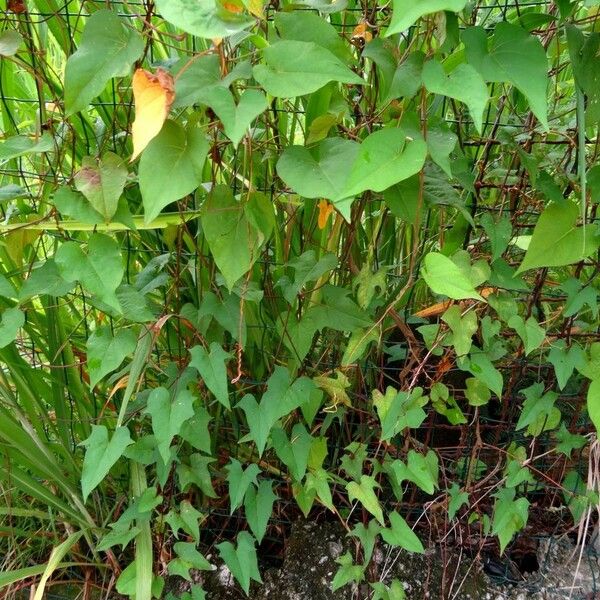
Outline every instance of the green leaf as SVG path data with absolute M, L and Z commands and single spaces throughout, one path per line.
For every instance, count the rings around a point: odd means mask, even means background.
M 232 290 L 234 285 L 252 266 L 259 257 L 259 249 L 265 238 L 262 232 L 252 225 L 247 212 L 247 204 L 243 201 L 236 201 L 228 186 L 222 185 L 216 185 L 213 189 L 202 207 L 202 223 L 203 231 L 216 264 L 221 272 L 229 289 Z
M 362 580 L 366 567 L 362 565 L 354 565 L 352 556 L 349 551 L 347 552 L 335 561 L 341 566 L 336 573 L 332 582 L 331 587 L 332 593 L 351 582 L 358 582 Z
M 518 315 L 513 315 L 507 322 L 508 326 L 516 330 L 524 345 L 525 355 L 529 354 L 534 350 L 540 347 L 544 341 L 546 336 L 546 330 L 540 326 L 536 319 L 530 316 L 525 322 L 522 317 Z
M 370 476 L 363 474 L 358 483 L 354 481 L 349 482 L 346 487 L 350 501 L 358 500 L 366 510 L 372 514 L 379 522 L 382 526 L 385 525 L 382 508 L 374 491 L 375 487 L 380 488 L 379 484 Z
M 478 329 L 477 315 L 473 311 L 467 312 L 463 315 L 459 306 L 453 305 L 445 311 L 441 318 L 451 329 L 452 335 L 448 342 L 453 345 L 457 356 L 461 356 L 467 354 L 470 350 L 472 343 L 472 338 Z
M 383 538 L 388 544 L 401 547 L 413 553 L 424 553 L 424 548 L 421 542 L 412 529 L 408 525 L 401 515 L 394 511 L 389 514 L 391 528 L 382 529 L 381 534 Z
M 566 505 L 571 513 L 575 523 L 580 522 L 591 503 L 590 493 L 588 492 L 586 482 L 578 471 L 571 469 L 564 478 L 562 483 L 563 493 L 563 497 Z M 597 497 L 592 501 L 597 504 Z
M 416 23 L 418 19 L 425 15 L 441 11 L 449 11 L 458 12 L 463 10 L 466 4 L 466 0 L 394 0 L 393 5 L 393 10 L 391 23 L 385 33 L 385 36 L 390 36 L 397 33 L 403 32 Z
M 223 86 L 224 82 L 221 78 L 219 59 L 217 54 L 199 55 L 191 62 L 185 57 L 179 60 L 172 68 L 172 73 L 175 78 L 175 97 L 172 108 L 178 108 L 192 106 L 199 103 L 203 103 L 207 96 L 211 94 L 215 86 Z
M 363 79 L 350 70 L 344 63 L 327 49 L 312 42 L 289 40 L 282 40 L 272 44 L 262 51 L 263 63 L 254 66 L 254 77 L 267 93 L 273 96 L 287 98 L 305 95 L 316 91 L 331 81 L 360 85 L 365 83 Z
M 140 58 L 144 50 L 144 40 L 136 30 L 126 25 L 115 11 L 101 9 L 91 14 L 86 20 L 86 24 L 80 44 L 76 52 L 68 58 L 65 70 L 65 103 L 66 117 L 85 109 L 93 99 L 102 93 L 108 81 L 114 77 L 127 77 L 134 62 Z
M 123 454 L 126 447 L 133 443 L 129 430 L 125 427 L 118 427 L 109 441 L 108 431 L 105 426 L 91 424 L 92 431 L 90 437 L 80 444 L 87 448 L 82 468 L 81 485 L 84 502 L 92 490 L 96 488 L 106 476 L 111 468 Z
M 29 193 L 23 188 L 17 185 L 13 184 L 9 184 L 0 187 L 0 203 L 10 202 L 12 200 L 18 199 L 25 198 L 29 197 Z
M 81 169 L 76 173 L 74 178 L 75 186 L 87 199 L 92 207 L 103 217 L 105 222 L 110 222 L 117 210 L 119 199 L 123 191 L 128 175 L 127 167 L 121 158 L 112 152 L 106 152 L 98 162 L 92 157 L 84 157 Z
M 541 214 L 534 229 L 526 254 L 516 274 L 535 268 L 564 266 L 578 262 L 593 254 L 600 246 L 600 236 L 596 232 L 596 227 L 591 225 L 580 226 L 576 225 L 579 214 L 579 208 L 574 202 L 566 201 L 549 205 Z
M 290 473 L 295 481 L 300 481 L 305 475 L 308 463 L 308 459 L 313 439 L 306 429 L 301 423 L 297 423 L 293 427 L 290 440 L 282 428 L 276 428 L 272 430 L 271 436 L 273 447 L 278 457 L 288 468 Z
M 352 404 L 346 391 L 350 386 L 350 382 L 347 376 L 342 371 L 338 370 L 336 372 L 336 377 L 328 377 L 324 375 L 317 376 L 313 378 L 314 383 L 328 395 L 331 401 L 331 408 L 341 405 L 351 406 Z
M 43 262 L 40 267 L 33 270 L 28 278 L 24 281 L 19 294 L 19 298 L 22 302 L 28 300 L 32 297 L 43 294 L 47 294 L 59 297 L 68 293 L 74 286 L 74 283 L 65 281 L 61 276 L 58 268 L 53 258 Z
M 245 471 L 238 460 L 231 458 L 230 462 L 227 466 L 228 473 L 227 478 L 229 487 L 230 515 L 242 504 L 245 495 L 248 489 L 252 484 L 256 484 L 256 479 L 261 470 L 255 463 L 251 463 Z
M 494 34 L 489 49 L 486 31 L 481 27 L 470 27 L 461 34 L 466 47 L 467 62 L 475 67 L 488 82 L 508 82 L 515 86 L 526 97 L 533 112 L 546 130 L 548 130 L 547 105 L 548 67 L 545 50 L 537 36 L 528 34 L 523 28 L 501 20 L 495 27 Z
M 431 160 L 439 166 L 448 177 L 452 177 L 451 154 L 454 150 L 458 142 L 458 138 L 443 120 L 435 118 L 431 118 L 428 122 L 427 127 L 427 145 Z
M 248 595 L 251 579 L 262 584 L 262 580 L 259 573 L 254 538 L 248 533 L 244 531 L 237 534 L 237 548 L 229 542 L 224 542 L 217 544 L 217 548 L 221 557 L 225 562 L 233 575 L 240 584 L 246 595 Z
M 215 342 L 210 343 L 210 354 L 201 346 L 195 346 L 190 351 L 191 357 L 190 366 L 194 367 L 199 373 L 203 381 L 210 391 L 214 394 L 216 398 L 225 408 L 230 409 L 226 364 L 231 357 L 229 353 L 225 352 L 221 346 Z
M 411 98 L 416 95 L 422 84 L 422 71 L 425 57 L 423 53 L 419 51 L 415 51 L 410 53 L 406 59 L 394 71 L 384 102 L 389 102 L 400 97 L 407 98 Z M 373 42 L 366 47 L 371 46 Z
M 457 364 L 461 370 L 469 371 L 475 377 L 483 384 L 495 393 L 498 398 L 502 398 L 503 381 L 503 377 L 500 371 L 494 367 L 494 365 L 487 353 L 482 351 L 473 345 L 470 354 L 465 357 L 459 357 Z
M 373 589 L 374 593 L 370 600 L 405 600 L 406 596 L 403 584 L 399 579 L 393 579 L 388 587 L 382 582 L 369 583 Z
M 446 73 L 442 64 L 434 60 L 424 64 L 422 76 L 425 87 L 432 93 L 446 96 L 457 100 L 467 105 L 477 131 L 481 134 L 485 109 L 489 98 L 488 87 L 479 72 L 472 65 L 463 63 L 459 65 L 450 73 Z
M 553 406 L 558 396 L 555 392 L 549 391 L 544 394 L 544 385 L 541 383 L 535 383 L 519 392 L 526 397 L 516 428 L 518 430 L 528 427 L 528 434 L 536 436 L 544 431 L 552 429 L 557 426 L 560 421 L 561 412 Z
M 325 198 L 331 200 L 337 200 L 343 198 L 344 190 L 348 177 L 348 166 L 354 163 L 358 154 L 360 146 L 354 141 L 332 137 L 325 139 L 309 148 L 302 146 L 292 146 L 285 149 L 277 163 L 277 173 L 286 184 L 302 197 L 309 198 Z
M 148 223 L 155 219 L 165 206 L 180 199 L 193 192 L 202 183 L 202 171 L 209 147 L 208 143 L 203 132 L 195 126 L 190 126 L 186 129 L 172 120 L 166 120 L 159 134 L 148 145 L 142 154 L 139 166 L 139 182 L 144 208 L 145 222 Z
M 211 438 L 208 426 L 212 418 L 206 408 L 202 406 L 195 410 L 194 416 L 183 424 L 179 436 L 196 449 L 203 451 L 209 455 L 211 452 Z
M 506 478 L 505 483 L 506 487 L 513 487 L 515 488 L 524 483 L 528 483 L 533 484 L 535 481 L 528 467 L 523 465 L 522 460 L 512 459 L 508 463 L 504 473 Z
M 483 406 L 487 404 L 492 396 L 488 385 L 479 379 L 472 377 L 468 377 L 465 382 L 466 383 L 465 396 L 471 406 Z
M 53 202 L 57 210 L 65 217 L 69 217 L 83 223 L 99 224 L 104 222 L 102 215 L 91 206 L 87 198 L 81 193 L 73 190 L 67 186 L 61 186 L 54 194 Z
M 166 21 L 195 36 L 212 39 L 227 37 L 251 26 L 255 21 L 244 15 L 227 10 L 223 5 L 215 0 L 156 0 L 156 9 Z
M 251 485 L 246 492 L 244 500 L 244 505 L 245 515 L 251 530 L 259 544 L 260 544 L 266 532 L 269 519 L 273 510 L 273 505 L 278 496 L 272 491 L 272 482 L 269 480 L 262 480 L 258 486 L 257 490 Z
M 180 503 L 180 516 L 186 532 L 193 537 L 193 539 L 199 544 L 200 536 L 199 521 L 203 520 L 204 516 L 197 510 L 192 505 L 189 501 L 185 500 Z
M 25 314 L 18 307 L 13 307 L 4 310 L 0 315 L 0 348 L 4 348 L 10 344 L 16 339 L 18 332 L 25 323 Z
M 275 29 L 283 39 L 305 42 L 312 42 L 327 49 L 341 60 L 345 62 L 352 60 L 352 55 L 335 27 L 328 22 L 321 16 L 314 13 L 302 10 L 296 10 L 288 12 L 276 12 L 274 18 Z
M 585 357 L 580 364 L 577 365 L 577 368 L 580 373 L 591 380 L 595 380 L 600 372 L 600 342 L 592 342 L 589 347 Z
M 407 427 L 412 428 L 419 427 L 426 418 L 426 414 L 422 407 L 426 404 L 427 398 L 422 396 L 422 388 L 415 388 L 411 392 L 397 391 L 391 387 L 387 387 L 385 396 L 378 390 L 372 390 L 373 403 L 377 411 L 382 430 L 381 437 L 382 442 L 388 440 Z
M 494 512 L 492 524 L 492 534 L 497 535 L 500 543 L 501 555 L 510 541 L 517 532 L 524 528 L 527 523 L 529 508 L 529 502 L 524 498 L 513 499 L 516 492 L 515 488 L 503 488 L 493 496 L 497 498 L 494 508 Z
M 408 137 L 401 128 L 390 127 L 371 134 L 359 145 L 354 142 L 337 138 L 327 138 L 309 149 L 301 146 L 292 146 L 284 151 L 277 164 L 277 172 L 284 182 L 304 198 L 326 198 L 335 202 L 355 196 L 366 190 L 380 192 L 420 171 L 423 166 L 427 152 L 427 145 L 420 136 L 413 138 Z
M 294 303 L 299 293 L 311 282 L 316 281 L 323 275 L 334 269 L 338 265 L 338 260 L 335 254 L 331 253 L 323 254 L 317 261 L 314 250 L 309 250 L 289 262 L 288 266 L 294 269 L 294 278 L 292 283 L 286 275 L 277 281 L 277 287 L 282 287 L 284 291 L 284 297 L 290 304 Z
M 136 526 L 132 527 L 128 525 L 124 527 L 114 527 L 107 534 L 103 536 L 100 542 L 95 548 L 99 551 L 105 551 L 114 546 L 120 545 L 123 551 L 128 544 L 140 533 L 141 529 Z
M 268 381 L 268 387 L 259 404 L 252 395 L 245 395 L 237 406 L 243 409 L 251 432 L 239 441 L 253 440 L 256 444 L 259 456 L 263 453 L 270 432 L 277 421 L 310 400 L 311 393 L 315 389 L 315 385 L 310 379 L 303 377 L 296 379 L 290 386 L 290 375 L 286 368 L 277 366 Z
M 168 463 L 171 457 L 170 446 L 174 436 L 179 434 L 184 423 L 194 415 L 193 402 L 193 397 L 188 390 L 181 390 L 172 401 L 169 391 L 163 387 L 153 389 L 147 401 L 147 406 L 144 412 L 150 415 L 152 420 L 152 427 L 157 444 L 158 451 L 164 462 Z
M 586 99 L 585 112 L 585 122 L 587 127 L 593 127 L 600 117 L 600 67 L 597 60 L 598 52 L 600 48 L 600 35 L 595 32 L 585 36 L 581 28 L 575 25 L 568 24 L 566 28 L 569 52 L 575 83 L 585 94 Z
M 211 476 L 208 467 L 210 463 L 215 462 L 216 459 L 209 456 L 205 456 L 195 453 L 190 456 L 189 465 L 182 463 L 177 466 L 177 472 L 179 479 L 181 492 L 185 492 L 190 484 L 195 484 L 208 498 L 216 498 L 217 496 L 212 486 Z
M 474 298 L 483 301 L 483 298 L 477 293 L 470 277 L 456 263 L 446 256 L 437 252 L 430 252 L 425 256 L 421 270 L 421 274 L 428 286 L 434 293 L 443 295 L 456 300 Z
M 170 575 L 178 575 L 189 581 L 193 581 L 188 571 L 191 569 L 211 571 L 215 568 L 196 548 L 196 544 L 188 542 L 177 542 L 172 546 L 178 558 L 172 560 L 168 565 L 168 570 Z
M 223 123 L 225 133 L 236 148 L 253 121 L 257 117 L 269 107 L 265 94 L 258 90 L 246 90 L 241 96 L 238 104 L 236 105 L 232 94 L 225 86 L 215 87 L 203 95 L 203 102 L 209 105 Z
M 469 506 L 469 497 L 467 491 L 461 491 L 458 485 L 455 481 L 451 487 L 448 491 L 449 498 L 448 509 L 448 516 L 449 520 L 453 520 L 457 512 L 461 507 L 465 505 Z
M 355 196 L 366 190 L 380 192 L 401 181 L 407 179 L 420 171 L 424 164 L 427 153 L 427 145 L 421 137 L 413 138 L 408 137 L 401 128 L 394 128 L 390 127 L 372 133 L 362 142 L 357 156 L 349 171 L 349 177 L 340 199 Z
M 87 354 L 87 365 L 90 378 L 90 388 L 94 388 L 99 381 L 106 375 L 117 368 L 128 355 L 133 353 L 137 344 L 137 339 L 135 335 L 131 330 L 125 329 L 120 329 L 114 337 L 111 328 L 107 326 L 97 328 L 88 339 L 86 344 Z
M 370 520 L 367 527 L 362 523 L 358 522 L 348 534 L 359 539 L 363 549 L 364 559 L 365 563 L 369 563 L 373 554 L 377 537 L 382 529 L 375 520 Z
M 121 573 L 116 583 L 116 589 L 119 594 L 125 595 L 135 599 L 136 594 L 137 580 L 137 565 L 134 559 Z M 160 577 L 156 575 L 153 575 L 151 585 L 151 593 L 152 597 L 157 598 L 161 597 L 164 584 L 164 580 Z
M 505 251 L 512 236 L 512 225 L 509 218 L 505 216 L 501 216 L 498 220 L 495 220 L 490 213 L 486 213 L 480 218 L 480 222 L 484 229 L 491 243 L 492 255 L 492 261 L 498 260 Z
M 54 140 L 50 134 L 45 133 L 37 140 L 24 135 L 14 136 L 10 137 L 0 144 L 0 164 L 12 159 L 28 154 L 35 153 L 48 152 L 54 149 Z
M 24 39 L 18 31 L 11 29 L 6 29 L 0 33 L 0 56 L 12 56 L 16 54 Z
M 428 494 L 433 494 L 438 485 L 438 462 L 437 455 L 431 449 L 425 456 L 410 449 L 408 454 L 406 464 L 399 460 L 392 461 L 391 467 L 395 474 L 398 482 L 401 483 L 406 480 L 411 481 Z
M 564 422 L 563 421 L 559 430 L 555 434 L 558 442 L 556 445 L 556 451 L 570 458 L 573 450 L 577 450 L 583 448 L 587 443 L 587 438 L 578 434 L 571 434 L 568 430 Z
M 323 505 L 331 511 L 334 512 L 335 508 L 329 485 L 330 476 L 326 470 L 322 468 L 318 468 L 313 471 L 309 472 L 306 477 L 306 490 L 308 493 L 315 492 L 317 497 Z
M 60 274 L 64 280 L 72 282 L 79 280 L 88 291 L 113 308 L 120 311 L 120 304 L 116 296 L 115 291 L 123 278 L 124 270 L 120 249 L 115 240 L 103 234 L 96 233 L 89 238 L 87 256 L 76 242 L 67 242 L 59 246 L 54 258 Z
M 354 481 L 359 481 L 363 473 L 363 465 L 367 457 L 367 449 L 366 445 L 358 442 L 352 442 L 345 448 L 346 452 L 342 457 L 340 462 L 340 466 Z
M 600 378 L 593 380 L 588 388 L 587 399 L 587 407 L 589 416 L 597 432 L 600 432 Z

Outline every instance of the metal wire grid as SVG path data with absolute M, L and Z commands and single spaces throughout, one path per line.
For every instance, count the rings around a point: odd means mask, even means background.
M 473 414 L 469 414 L 469 423 L 464 426 L 451 426 L 431 409 L 426 421 L 416 434 L 417 439 L 426 439 L 434 447 L 445 465 L 458 465 L 463 458 L 461 478 L 463 483 L 467 475 L 468 459 L 487 459 L 482 461 L 492 465 L 503 459 L 503 453 L 511 442 L 526 446 L 531 443 L 531 439 L 514 430 L 515 409 L 521 399 L 512 389 L 505 397 L 500 415 L 480 417 L 480 429 L 487 446 L 474 454 L 475 442 L 471 422 Z M 5 23 L 18 21 L 34 31 L 50 19 L 60 18 L 69 24 L 77 18 L 80 26 L 88 16 L 85 10 L 87 3 L 97 8 L 98 3 L 82 2 L 79 10 L 70 12 L 78 3 L 73 0 L 67 0 L 53 13 L 30 10 L 23 16 L 5 15 Z M 544 499 L 531 516 L 545 533 L 537 534 L 543 536 L 570 530 L 571 524 L 568 517 L 555 520 L 550 527 L 544 524 L 544 510 L 563 502 L 561 486 L 552 485 L 551 478 L 543 480 Z M 56 185 L 70 182 L 70 175 L 50 171 L 44 176 L 37 170 L 27 168 L 28 159 L 21 159 L 17 169 L 12 165 L 0 165 L 0 181 L 18 179 L 38 186 L 48 182 Z M 507 11 L 552 5 L 551 1 L 531 2 L 501 2 L 479 3 L 472 9 L 483 24 L 489 20 L 505 18 Z M 581 452 L 576 452 L 572 460 L 549 458 L 542 452 L 542 458 L 533 463 L 537 472 L 556 474 L 559 482 L 567 468 L 585 470 L 585 459 Z M 559 401 L 569 406 L 571 430 L 587 433 L 590 429 L 584 418 L 584 389 L 562 393 Z M 149 2 L 123 0 L 105 3 L 125 19 L 147 18 Z M 538 377 L 551 378 L 548 365 L 530 365 L 524 357 L 514 357 L 501 369 L 508 375 L 517 373 L 522 378 L 528 369 L 534 368 Z M 237 532 L 242 522 L 232 524 L 226 510 L 216 507 L 209 510 L 209 523 L 219 535 Z M 409 486 L 402 502 L 402 511 L 414 520 L 422 516 L 425 499 L 421 497 L 417 489 Z M 5 93 L 0 80 L 0 98 L 3 108 L 9 112 L 19 112 L 19 105 L 43 104 L 47 98 L 18 97 Z M 393 380 L 401 370 L 402 366 L 386 365 L 371 361 L 363 366 L 364 381 L 370 381 L 370 373 L 384 372 L 387 380 Z M 288 498 L 281 501 L 280 515 L 274 519 L 284 530 L 297 513 L 288 490 Z M 350 23 L 336 24 L 343 36 L 350 37 L 364 9 L 356 8 L 348 11 L 353 16 Z M 124 107 L 123 100 L 114 85 L 112 101 L 96 101 L 91 105 L 96 109 Z M 265 382 L 244 377 L 240 382 L 257 390 L 264 386 Z M 538 144 L 547 144 L 547 139 L 531 137 L 523 143 L 531 148 Z M 290 104 L 287 108 L 272 110 L 293 115 L 305 112 Z M 359 403 L 368 397 L 368 389 L 353 391 L 354 399 Z M 198 260 L 202 258 L 191 252 L 180 251 L 179 260 Z M 519 218 L 537 217 L 537 211 L 519 208 Z M 543 448 L 548 444 L 550 435 L 546 433 L 537 438 L 536 445 Z M 267 538 L 267 544 L 272 542 L 275 554 L 279 551 L 280 537 Z M 488 128 L 498 127 L 498 121 L 488 117 L 483 124 Z M 468 145 L 483 144 L 487 141 L 474 138 L 463 141 Z M 531 127 L 526 123 L 510 123 L 511 127 L 527 130 Z M 571 146 L 571 139 L 551 141 L 555 145 Z M 275 328 L 274 323 L 247 325 L 264 329 Z M 261 261 L 267 269 L 275 265 L 266 255 Z M 157 363 L 174 358 L 157 353 L 155 359 Z M 112 146 L 118 147 L 116 136 L 119 132 L 113 132 Z M 376 12 L 387 15 L 387 7 L 379 7 Z M 476 209 L 494 211 L 496 207 L 480 206 Z M 154 250 L 143 248 L 135 251 L 151 254 Z M 452 440 L 453 436 L 455 441 L 449 444 L 440 444 L 438 440 Z M 284 479 L 278 484 L 283 489 L 289 485 Z M 221 430 L 218 435 L 227 438 L 227 431 Z M 598 337 L 599 331 L 583 335 Z M 394 505 L 395 501 L 390 497 L 384 502 Z M 577 340 L 578 334 L 570 333 L 569 338 Z M 531 221 L 521 222 L 522 227 L 530 226 Z M 344 450 L 341 446 L 336 449 L 337 456 Z M 273 195 L 273 187 L 263 190 Z M 565 297 L 557 294 L 555 300 L 560 301 Z M 278 190 L 277 194 L 285 194 L 286 190 Z M 78 292 L 80 299 L 86 300 L 82 293 Z M 232 431 L 231 443 L 236 442 Z M 460 124 L 467 122 L 461 118 Z

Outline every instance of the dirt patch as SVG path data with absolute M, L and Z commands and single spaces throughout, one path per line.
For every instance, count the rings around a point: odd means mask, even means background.
M 387 583 L 396 578 L 403 582 L 407 600 L 551 600 L 600 600 L 600 571 L 594 551 L 586 548 L 578 567 L 578 555 L 573 555 L 574 547 L 568 538 L 546 538 L 539 543 L 535 557 L 530 558 L 533 572 L 521 574 L 513 567 L 509 576 L 494 579 L 485 574 L 482 562 L 472 560 L 458 549 L 446 549 L 443 553 L 434 548 L 427 549 L 425 555 L 417 555 L 383 545 L 374 551 L 372 568 L 368 572 L 370 581 L 383 581 Z M 250 596 L 251 600 L 345 600 L 369 598 L 369 586 L 365 584 L 359 587 L 350 585 L 335 592 L 331 592 L 331 583 L 339 566 L 335 561 L 347 551 L 355 549 L 353 541 L 345 536 L 344 530 L 336 523 L 321 524 L 301 521 L 294 524 L 287 546 L 283 566 L 279 569 L 272 569 L 263 574 L 264 585 L 253 587 Z M 241 600 L 245 598 L 225 567 L 221 566 L 204 581 L 208 600 Z

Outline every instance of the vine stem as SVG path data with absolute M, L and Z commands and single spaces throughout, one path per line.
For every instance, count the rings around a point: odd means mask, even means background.
M 581 198 L 580 214 L 583 227 L 583 241 L 584 247 L 583 252 L 585 253 L 586 234 L 585 229 L 587 201 L 586 153 L 585 113 L 585 96 L 579 85 L 576 85 L 576 111 L 578 134 L 578 174 L 580 182 Z

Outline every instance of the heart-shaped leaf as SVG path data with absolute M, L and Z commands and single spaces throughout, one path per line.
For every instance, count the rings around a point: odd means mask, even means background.
M 489 92 L 485 81 L 476 69 L 469 64 L 460 64 L 451 73 L 446 74 L 441 63 L 431 60 L 424 65 L 422 76 L 424 85 L 430 92 L 447 96 L 460 101 L 467 105 L 477 131 L 481 133 L 485 108 L 489 98 Z
M 333 200 L 341 197 L 348 177 L 348 165 L 352 165 L 357 157 L 360 145 L 355 142 L 338 138 L 328 138 L 310 148 L 302 146 L 291 146 L 284 151 L 277 164 L 277 171 L 282 180 L 298 194 L 306 198 L 325 198 Z
M 208 142 L 200 129 L 190 126 L 187 130 L 173 121 L 167 120 L 161 131 L 149 144 L 142 155 L 139 168 L 139 182 L 145 213 L 145 222 L 148 223 L 155 219 L 165 206 L 182 198 L 196 189 L 202 181 L 202 170 L 209 148 Z
M 312 42 L 307 42 L 291 40 L 283 40 L 274 43 L 263 50 L 263 63 L 254 66 L 254 76 L 267 93 L 273 96 L 287 98 L 305 95 L 314 92 L 331 81 L 360 85 L 365 83 L 363 79 L 353 72 L 338 58 L 327 49 Z
M 133 28 L 126 25 L 116 12 L 102 9 L 91 14 L 87 21 L 80 44 L 76 52 L 68 58 L 65 70 L 65 108 L 67 116 L 87 108 L 91 101 L 102 93 L 109 80 L 114 77 L 122 77 L 128 75 L 134 62 L 139 59 L 144 50 L 144 41 L 140 34 Z
M 223 123 L 226 134 L 236 147 L 253 121 L 258 116 L 269 106 L 266 97 L 260 90 L 248 90 L 243 93 L 237 106 L 231 93 L 225 86 L 215 86 L 205 95 L 202 101 L 209 105 Z
M 128 172 L 124 162 L 120 157 L 111 152 L 106 152 L 98 162 L 93 157 L 84 157 L 81 168 L 74 177 L 75 186 L 86 198 L 92 207 L 103 216 L 104 220 L 108 223 L 116 213 L 120 197 L 122 193 L 128 176 Z
M 575 203 L 566 200 L 549 205 L 540 216 L 534 230 L 525 256 L 516 274 L 535 268 L 563 266 L 575 263 L 588 257 L 600 247 L 600 237 L 596 231 L 596 227 L 591 225 L 577 226 L 577 219 L 579 215 L 579 209 Z
M 163 18 L 184 31 L 196 36 L 210 39 L 227 37 L 252 25 L 254 21 L 240 12 L 228 11 L 222 4 L 215 0 L 155 0 L 156 8 Z

